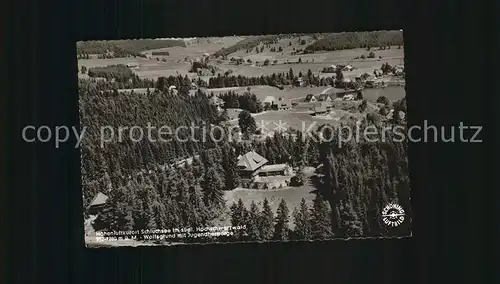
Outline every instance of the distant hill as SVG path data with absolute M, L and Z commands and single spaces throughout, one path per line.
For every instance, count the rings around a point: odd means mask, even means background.
M 120 52 L 125 53 L 131 55 L 138 55 L 142 52 L 148 50 L 170 47 L 178 46 L 185 47 L 186 45 L 183 40 L 172 40 L 170 39 L 166 40 L 144 39 L 138 39 L 136 40 L 124 40 L 102 41 L 86 41 L 77 43 L 77 54 L 103 54 L 109 52 Z
M 328 51 L 348 49 L 372 47 L 392 45 L 403 45 L 403 31 L 371 31 L 369 32 L 349 32 L 329 34 L 311 44 L 305 48 L 305 52 L 324 51 Z
M 279 38 L 281 36 L 277 35 L 264 35 L 262 36 L 251 36 L 242 40 L 235 44 L 227 48 L 224 48 L 220 50 L 215 53 L 215 56 L 226 56 L 239 50 L 244 49 L 250 49 L 254 48 L 260 44 L 261 43 L 265 44 L 268 43 L 272 43 L 276 42 Z

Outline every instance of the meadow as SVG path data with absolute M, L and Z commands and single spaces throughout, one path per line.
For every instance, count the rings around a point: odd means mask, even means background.
M 292 215 L 295 207 L 300 208 L 300 204 L 303 197 L 305 199 L 307 204 L 311 205 L 313 200 L 316 196 L 315 189 L 309 180 L 304 185 L 296 187 L 290 187 L 279 189 L 260 190 L 256 189 L 251 189 L 237 188 L 230 191 L 226 191 L 224 197 L 226 201 L 226 205 L 229 207 L 234 203 L 241 199 L 248 209 L 253 200 L 261 209 L 264 199 L 267 199 L 272 210 L 274 213 L 278 208 L 279 202 L 283 199 L 287 200 L 287 204 L 289 211 L 289 218 L 291 227 L 293 228 L 293 220 Z M 306 168 L 306 176 L 311 176 L 315 168 Z M 229 225 L 230 223 L 229 217 L 225 219 L 221 219 L 221 225 Z

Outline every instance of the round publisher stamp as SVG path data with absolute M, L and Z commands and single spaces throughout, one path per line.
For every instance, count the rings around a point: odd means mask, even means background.
M 382 212 L 383 222 L 387 225 L 392 227 L 396 227 L 401 225 L 404 221 L 404 218 L 405 214 L 404 210 L 400 205 L 392 203 L 390 203 L 383 208 Z

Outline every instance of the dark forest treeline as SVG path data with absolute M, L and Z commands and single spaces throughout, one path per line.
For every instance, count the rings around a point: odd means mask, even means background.
M 115 81 L 129 87 L 120 87 L 117 89 L 132 88 L 136 88 L 155 87 L 161 90 L 170 86 L 176 86 L 177 89 L 185 89 L 186 91 L 192 88 L 192 83 L 195 83 L 197 87 L 219 88 L 234 87 L 241 87 L 263 85 L 278 87 L 297 84 L 298 78 L 302 78 L 306 86 L 334 86 L 339 82 L 332 77 L 323 77 L 315 76 L 310 69 L 304 74 L 300 71 L 297 75 L 291 67 L 288 72 L 276 73 L 255 77 L 248 77 L 240 75 L 223 75 L 219 74 L 215 77 L 209 78 L 208 83 L 200 78 L 196 79 L 190 79 L 186 76 L 181 75 L 164 77 L 159 77 L 154 84 L 154 79 L 140 79 L 131 69 L 124 65 L 112 65 L 103 67 L 92 67 L 87 72 L 90 77 L 95 78 L 103 78 Z M 355 88 L 355 86 L 350 86 L 348 87 Z
M 377 47 L 392 45 L 403 46 L 403 36 L 402 31 L 369 31 L 367 32 L 351 32 L 333 33 L 321 34 L 322 38 L 318 39 L 317 35 L 312 35 L 314 42 L 308 46 L 302 51 L 305 53 L 309 53 L 322 50 L 327 51 L 358 48 Z M 306 42 L 300 39 L 301 34 L 296 34 L 294 35 L 277 35 L 255 36 L 249 37 L 227 48 L 223 48 L 215 53 L 215 56 L 227 56 L 240 50 L 245 50 L 248 52 L 255 49 L 257 53 L 264 51 L 261 46 L 261 50 L 257 48 L 261 43 L 270 48 L 270 44 L 275 44 L 279 39 L 298 36 L 300 44 L 304 45 Z
M 112 52 L 115 57 L 140 56 L 144 56 L 141 52 L 148 50 L 177 46 L 186 47 L 185 42 L 181 40 L 164 40 L 142 39 L 136 39 L 134 40 L 122 40 L 100 41 L 89 41 L 77 42 L 77 54 L 105 54 Z
M 86 79 L 79 79 L 79 88 L 84 88 L 94 90 L 113 90 L 123 89 L 146 88 L 155 88 L 157 83 L 154 80 L 150 79 L 139 78 L 136 74 L 130 78 L 130 79 L 126 81 L 108 80 L 101 80 L 96 78 Z
M 226 56 L 239 50 L 246 49 L 250 49 L 254 48 L 260 44 L 261 43 L 273 43 L 277 41 L 279 37 L 278 35 L 264 35 L 262 36 L 253 36 L 246 38 L 227 48 L 224 48 L 220 50 L 215 53 L 215 56 L 219 57 L 220 56 Z
M 259 77 L 247 77 L 239 75 L 235 76 L 221 76 L 220 74 L 216 77 L 210 78 L 208 84 L 209 88 L 241 87 L 248 86 L 261 85 L 276 86 L 293 85 L 299 77 L 303 78 L 306 83 L 310 85 L 323 86 L 333 85 L 333 78 L 321 78 L 313 75 L 311 70 L 308 70 L 307 74 L 303 75 L 301 71 L 296 75 L 290 67 L 289 72 L 278 73 L 274 73 L 270 75 L 263 75 Z
M 251 113 L 260 113 L 263 109 L 260 100 L 257 99 L 256 95 L 248 91 L 243 93 L 244 94 L 239 94 L 233 91 L 230 91 L 225 93 L 219 94 L 219 98 L 223 100 L 224 103 L 223 106 L 224 109 L 233 108 L 239 108 L 247 111 Z
M 168 56 L 171 54 L 167 51 L 153 51 L 152 54 L 154 56 Z
M 305 52 L 324 51 L 329 51 L 346 49 L 361 48 L 375 47 L 392 45 L 396 45 L 398 46 L 403 45 L 403 31 L 371 31 L 369 32 L 353 32 L 335 33 L 318 40 L 305 48 Z
M 88 69 L 88 75 L 91 77 L 96 77 L 105 78 L 108 80 L 115 79 L 116 81 L 123 82 L 127 81 L 133 77 L 134 77 L 134 73 L 131 69 L 124 65 L 120 64 L 118 65 L 112 65 L 101 67 L 93 67 Z

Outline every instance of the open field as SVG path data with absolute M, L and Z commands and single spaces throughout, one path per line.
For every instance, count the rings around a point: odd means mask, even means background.
M 224 37 L 222 38 L 217 38 L 205 39 L 186 41 L 186 47 L 174 46 L 176 47 L 169 47 L 152 50 L 145 51 L 144 54 L 153 57 L 157 57 L 152 55 L 153 52 L 168 52 L 169 54 L 166 58 L 174 60 L 183 60 L 187 58 L 190 59 L 194 59 L 202 57 L 205 53 L 212 54 L 223 48 L 226 48 L 233 45 L 242 39 L 241 37 Z M 161 58 L 163 56 L 157 56 Z
M 364 89 L 363 92 L 363 97 L 367 100 L 373 102 L 375 102 L 378 97 L 383 96 L 387 97 L 390 101 L 395 101 L 400 100 L 404 98 L 406 93 L 404 87 L 396 86 L 391 86 L 389 87 L 373 89 Z
M 304 110 L 266 111 L 266 112 L 254 115 L 255 120 L 257 125 L 265 124 L 266 126 L 265 130 L 270 131 L 275 131 L 284 130 L 282 127 L 286 129 L 291 128 L 298 130 L 305 131 L 309 129 L 315 129 L 323 124 L 338 125 L 341 121 L 346 119 L 349 117 L 357 117 L 359 114 L 350 113 L 344 110 L 334 109 L 330 115 L 326 116 L 315 116 L 311 115 L 312 111 Z M 230 122 L 236 125 L 238 124 L 238 120 L 233 118 L 234 119 Z

